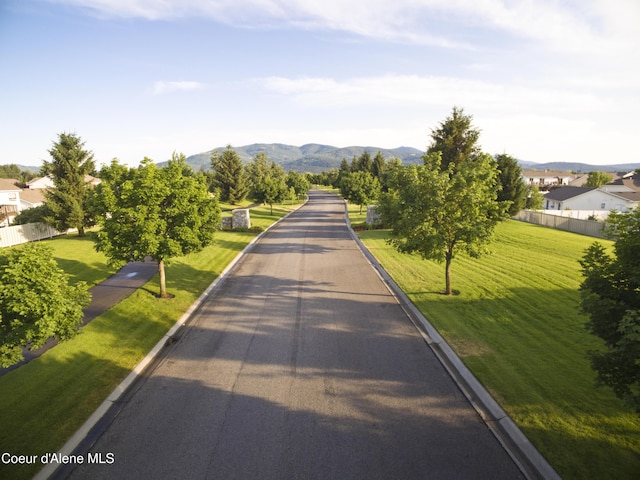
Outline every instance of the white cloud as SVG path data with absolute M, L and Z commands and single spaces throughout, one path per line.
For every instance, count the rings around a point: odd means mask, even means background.
M 268 90 L 290 98 L 295 102 L 307 107 L 323 108 L 374 107 L 409 108 L 422 108 L 426 106 L 447 106 L 460 105 L 472 110 L 492 111 L 496 113 L 511 111 L 573 113 L 588 111 L 603 111 L 610 107 L 608 99 L 573 88 L 525 86 L 484 82 L 476 80 L 448 77 L 408 75 L 383 75 L 385 76 L 354 78 L 340 81 L 330 78 L 296 78 L 274 77 L 256 80 L 256 84 L 260 84 Z
M 178 91 L 188 91 L 197 90 L 203 88 L 205 84 L 195 81 L 156 81 L 153 86 L 152 91 L 152 95 L 161 95 Z
M 398 0 L 391 2 L 386 0 L 196 0 L 48 0 L 81 7 L 103 16 L 160 20 L 203 16 L 225 23 L 249 28 L 293 26 L 297 28 L 341 31 L 365 37 L 409 43 L 471 48 L 469 40 L 455 37 L 471 29 L 487 29 L 507 32 L 517 38 L 531 39 L 554 50 L 565 51 L 607 51 L 613 47 L 638 46 L 640 39 L 635 30 L 640 14 L 640 7 L 637 0 L 571 0 L 564 2 L 548 0 Z

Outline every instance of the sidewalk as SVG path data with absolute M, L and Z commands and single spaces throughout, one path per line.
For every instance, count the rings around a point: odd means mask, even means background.
M 84 316 L 81 326 L 85 325 L 130 295 L 149 281 L 157 271 L 157 263 L 153 261 L 133 262 L 126 265 L 113 275 L 101 283 L 89 289 L 91 296 L 90 304 L 84 310 Z M 41 348 L 31 351 L 23 350 L 24 360 L 7 368 L 0 369 L 0 376 L 21 366 L 38 357 L 58 343 L 56 339 L 49 339 Z

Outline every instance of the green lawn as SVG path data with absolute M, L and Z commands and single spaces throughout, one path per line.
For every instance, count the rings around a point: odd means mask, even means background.
M 579 311 L 580 259 L 586 248 L 596 239 L 510 220 L 497 227 L 491 254 L 476 260 L 460 254 L 452 263 L 453 288 L 460 294 L 450 297 L 439 294 L 444 288 L 444 265 L 397 253 L 386 242 L 389 231 L 362 231 L 360 235 L 364 243 L 426 317 L 435 327 L 564 479 L 638 478 L 640 470 L 640 418 L 623 406 L 607 388 L 594 388 L 594 375 L 585 356 L 586 350 L 599 348 L 599 340 L 587 333 L 584 327 L 585 318 Z
M 89 231 L 85 237 L 79 237 L 75 234 L 64 235 L 50 240 L 46 240 L 42 242 L 48 246 L 53 250 L 53 256 L 64 271 L 70 275 L 69 283 L 75 283 L 79 281 L 84 281 L 91 287 L 103 281 L 114 273 L 115 269 L 108 267 L 105 255 L 95 251 L 95 232 Z M 20 248 L 19 244 L 18 246 L 12 248 Z
M 158 287 L 157 275 L 144 287 L 87 325 L 76 338 L 62 343 L 40 357 L 0 378 L 0 409 L 3 417 L 0 432 L 0 452 L 28 455 L 37 455 L 58 450 L 175 323 L 206 288 L 256 235 L 248 232 L 216 232 L 214 244 L 200 252 L 173 260 L 167 267 L 167 289 L 175 297 L 170 300 L 156 299 Z M 50 241 L 58 259 L 65 269 L 75 270 L 73 281 L 97 278 L 96 271 L 104 271 L 101 275 L 106 277 L 104 257 L 95 254 L 90 240 L 70 236 Z M 287 213 L 291 207 L 274 207 L 274 214 L 270 216 L 268 207 L 261 207 L 251 211 L 252 221 L 261 226 L 266 227 Z M 42 467 L 6 465 L 0 463 L 0 478 L 30 478 Z M 81 267 L 86 260 L 86 268 Z

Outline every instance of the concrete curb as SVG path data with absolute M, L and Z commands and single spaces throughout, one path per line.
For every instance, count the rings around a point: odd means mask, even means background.
M 348 206 L 345 200 L 345 217 L 351 236 L 357 243 L 361 251 L 416 327 L 432 350 L 467 398 L 525 476 L 530 479 L 561 480 L 560 476 L 526 437 L 513 421 L 460 359 L 454 351 L 383 268 L 352 229 L 348 215 Z
M 243 258 L 265 234 L 283 220 L 303 206 L 308 202 L 308 195 L 305 202 L 272 224 L 257 236 L 235 257 L 161 339 L 157 343 L 153 348 L 131 372 L 112 392 L 107 398 L 65 444 L 57 453 L 61 455 L 72 455 L 75 450 L 114 405 L 138 378 L 143 371 L 155 360 L 163 349 L 171 340 L 179 329 L 188 321 L 193 314 L 208 297 L 223 284 L 231 272 Z M 59 468 L 64 467 L 64 464 L 50 463 L 42 468 L 33 480 L 46 480 L 53 476 Z

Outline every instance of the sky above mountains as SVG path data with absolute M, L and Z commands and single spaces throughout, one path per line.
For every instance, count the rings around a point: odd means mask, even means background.
M 369 145 L 384 148 L 409 146 L 424 150 L 430 142 L 430 132 L 458 106 L 473 116 L 484 152 L 505 153 L 533 162 L 559 161 L 610 164 L 640 161 L 637 145 L 640 116 L 640 1 L 631 0 L 268 0 L 3 0 L 0 4 L 0 164 L 41 165 L 59 132 L 76 132 L 101 164 L 116 157 L 133 166 L 146 156 L 158 162 L 169 159 L 173 150 L 191 155 L 219 146 L 277 142 L 294 145 L 320 143 L 338 146 Z

